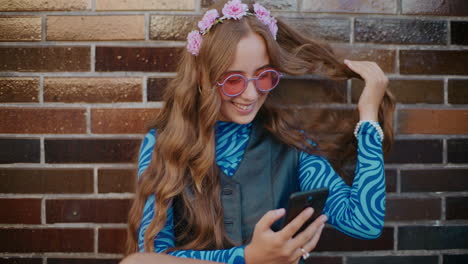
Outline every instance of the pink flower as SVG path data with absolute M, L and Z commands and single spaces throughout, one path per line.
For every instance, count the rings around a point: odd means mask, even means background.
M 260 4 L 256 3 L 254 5 L 254 9 L 256 16 L 263 24 L 268 25 L 270 22 L 270 12 L 264 7 Z
M 200 53 L 199 52 L 202 42 L 202 37 L 199 31 L 195 30 L 189 33 L 187 39 L 187 50 L 191 53 L 196 56 Z
M 206 33 L 211 27 L 219 16 L 219 14 L 217 10 L 215 9 L 211 9 L 205 13 L 201 21 L 198 22 L 198 26 L 202 34 Z
M 242 4 L 240 0 L 232 0 L 227 3 L 223 6 L 222 12 L 225 18 L 230 18 L 238 20 L 239 19 L 246 15 L 248 10 L 248 6 L 246 4 Z
M 276 40 L 277 30 L 278 32 L 277 20 L 275 18 L 271 17 L 270 23 L 268 25 L 269 28 L 275 40 Z

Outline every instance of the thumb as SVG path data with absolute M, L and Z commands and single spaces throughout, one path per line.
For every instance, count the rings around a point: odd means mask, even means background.
M 275 210 L 271 210 L 269 211 L 258 221 L 257 226 L 261 231 L 265 231 L 270 229 L 272 224 L 274 223 L 282 217 L 283 217 L 285 213 L 285 209 L 283 208 L 282 208 Z

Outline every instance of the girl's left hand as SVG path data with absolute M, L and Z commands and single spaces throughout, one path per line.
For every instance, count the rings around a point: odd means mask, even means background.
M 344 62 L 350 69 L 358 74 L 363 78 L 365 82 L 365 86 L 363 91 L 359 99 L 358 104 L 358 108 L 360 115 L 360 120 L 371 120 L 378 121 L 378 112 L 381 102 L 386 90 L 388 83 L 388 79 L 385 75 L 381 68 L 374 62 L 370 61 L 356 61 L 344 60 Z

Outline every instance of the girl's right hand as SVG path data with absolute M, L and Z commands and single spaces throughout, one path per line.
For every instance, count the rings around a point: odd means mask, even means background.
M 251 243 L 245 247 L 245 258 L 246 264 L 292 264 L 297 263 L 304 253 L 301 248 L 308 252 L 312 251 L 316 246 L 327 218 L 325 215 L 321 215 L 302 232 L 297 235 L 293 238 L 293 236 L 301 227 L 313 214 L 313 208 L 307 208 L 292 221 L 281 230 L 277 232 L 272 231 L 270 226 L 285 214 L 285 209 L 272 210 L 266 213 L 258 222 L 255 227 L 253 237 Z

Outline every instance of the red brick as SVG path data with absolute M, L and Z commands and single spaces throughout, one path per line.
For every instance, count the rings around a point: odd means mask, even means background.
M 448 109 L 405 109 L 398 112 L 399 123 L 398 132 L 404 134 L 468 134 L 468 110 Z
M 0 71 L 40 72 L 81 72 L 90 70 L 90 47 L 64 47 L 52 46 L 50 47 L 0 47 L 0 58 L 2 58 L 2 63 L 0 63 Z
M 98 253 L 112 253 L 123 254 L 124 248 L 126 241 L 126 229 L 108 228 L 103 229 L 99 229 L 98 238 Z
M 136 169 L 99 169 L 98 174 L 98 189 L 99 193 L 120 193 L 127 192 L 134 193 L 135 191 L 136 177 L 137 173 Z
M 0 214 L 0 223 L 19 224 L 41 224 L 41 199 L 30 199 L 26 198 L 22 199 L 18 199 L 0 198 L 0 208 L 2 208 L 2 214 Z
M 0 102 L 39 102 L 39 78 L 33 78 L 25 77 L 27 78 L 19 77 L 14 77 L 12 78 L 0 78 Z
M 106 109 L 91 109 L 91 131 L 94 133 L 108 133 L 112 134 L 121 133 L 125 134 L 130 133 L 145 133 L 150 122 L 155 119 L 160 109 Z
M 59 194 L 64 193 L 93 193 L 93 169 L 50 169 L 36 168 L 32 169 L 16 168 L 0 168 L 0 177 L 2 180 L 2 184 L 0 184 L 0 193 L 25 193 L 29 194 L 40 193 L 55 193 Z
M 58 200 L 55 199 L 46 201 L 46 223 L 75 223 L 79 222 L 96 223 L 126 223 L 128 212 L 130 208 L 130 200 L 126 199 L 76 199 Z
M 444 75 L 468 75 L 468 69 L 465 62 L 468 61 L 468 50 L 401 50 L 399 54 L 400 62 L 400 74 L 421 74 Z
M 68 253 L 75 252 L 93 252 L 94 246 L 94 233 L 92 229 L 73 228 L 63 229 L 55 228 L 33 229 L 0 229 L 0 251 L 3 252 L 19 253 L 38 252 L 64 252 Z
M 0 108 L 0 123 L 9 125 L 4 126 L 0 126 L 0 133 L 51 133 L 56 134 L 79 133 L 86 133 L 86 111 L 83 109 L 70 109 L 48 108 Z

